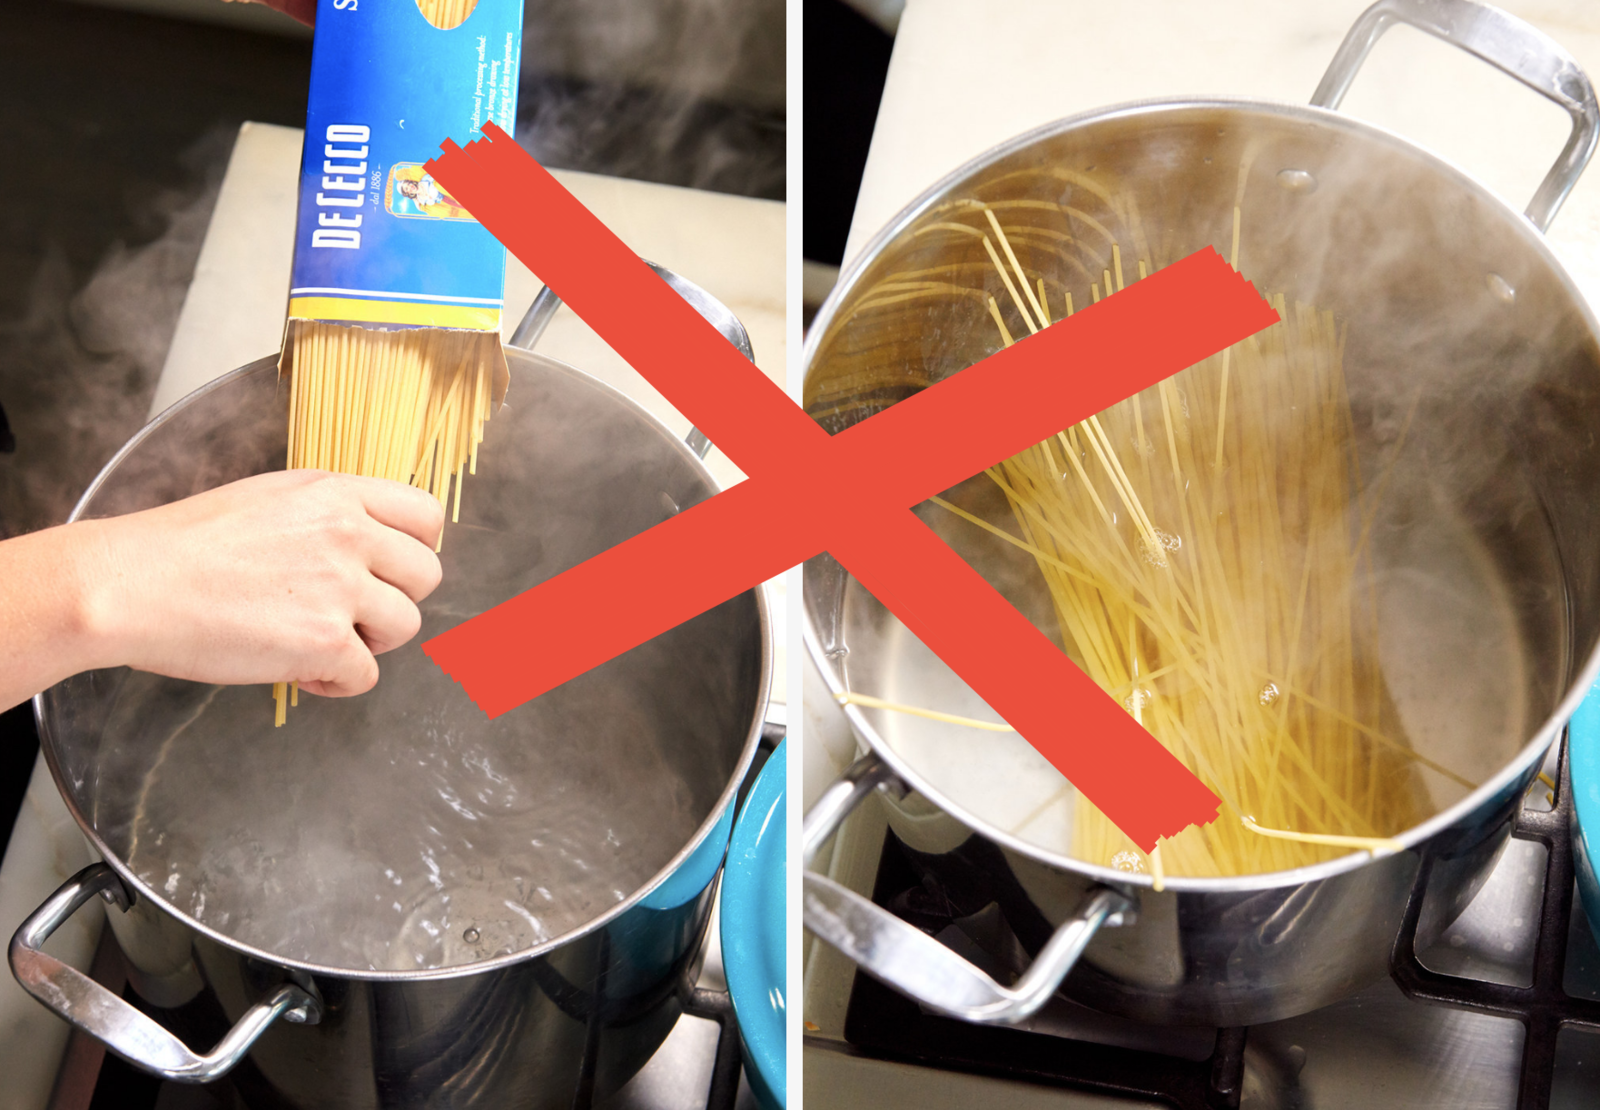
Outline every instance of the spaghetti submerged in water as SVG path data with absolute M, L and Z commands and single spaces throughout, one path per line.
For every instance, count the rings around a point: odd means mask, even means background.
M 1358 847 L 1377 852 L 1399 849 L 1394 837 L 1433 813 L 1421 767 L 1469 788 L 1474 785 L 1394 739 L 1400 732 L 1379 670 L 1369 540 L 1387 471 L 1363 491 L 1342 370 L 1344 335 L 1334 316 L 1273 295 L 1281 323 L 991 468 L 987 474 L 1011 506 L 1014 532 L 939 497 L 934 503 L 1030 554 L 1044 580 L 1070 657 L 1225 801 L 1218 820 L 1165 839 L 1148 857 L 1068 783 L 1044 805 L 1072 805 L 1070 854 L 1089 862 L 1131 871 L 1201 877 L 1271 872 L 1323 861 Z M 1138 278 L 1149 274 L 1152 256 L 1134 207 L 1085 178 L 1069 175 L 1107 203 L 1109 219 L 1039 201 L 964 203 L 918 233 L 943 235 L 968 248 L 979 238 L 1003 297 L 971 288 L 972 264 L 891 277 L 871 292 L 859 309 L 980 295 L 1003 346 L 1072 312 L 1074 275 L 1095 302 L 1125 285 L 1124 240 L 1132 247 Z M 840 701 L 991 728 L 998 727 L 852 693 Z M 1090 230 L 1088 245 L 1045 219 L 1062 211 Z M 1237 267 L 1240 207 L 1234 206 L 1231 261 Z

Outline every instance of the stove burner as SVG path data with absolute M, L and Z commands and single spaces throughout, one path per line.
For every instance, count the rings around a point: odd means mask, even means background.
M 1432 861 L 1424 860 L 1391 957 L 1391 975 L 1398 987 L 1415 1000 L 1519 1019 L 1526 1029 L 1518 1091 L 1518 1110 L 1538 1110 L 1550 1104 L 1559 1032 L 1564 1024 L 1600 1025 L 1600 1001 L 1569 997 L 1563 989 L 1574 894 L 1571 830 L 1573 811 L 1565 741 L 1563 737 L 1554 808 L 1546 813 L 1523 807 L 1512 836 L 1543 844 L 1547 850 L 1544 891 L 1534 957 L 1532 986 L 1518 987 L 1442 974 L 1425 967 L 1417 957 L 1414 940 Z
M 1193 1052 L 1197 1030 L 1170 1030 L 1106 1017 L 1095 1022 L 1111 1031 L 1104 1044 L 1098 1037 L 969 1024 L 929 1013 L 910 1000 L 858 971 L 854 979 L 844 1027 L 845 1040 L 859 1052 L 884 1059 L 1163 1104 L 1178 1110 L 1237 1110 L 1244 1090 L 1247 1028 L 1216 1029 L 1208 1051 Z M 1440 973 L 1425 966 L 1416 955 L 1415 935 L 1426 895 L 1429 864 L 1419 873 L 1391 958 L 1391 978 L 1405 995 L 1418 1002 L 1519 1020 L 1525 1028 L 1516 1104 L 1519 1110 L 1543 1110 L 1551 1104 L 1559 1033 L 1564 1026 L 1600 1027 L 1600 1001 L 1568 996 L 1563 989 L 1574 894 L 1570 827 L 1572 804 L 1563 742 L 1553 810 L 1522 809 L 1512 836 L 1544 845 L 1547 855 L 1531 986 L 1519 987 Z M 990 920 L 992 910 L 961 916 L 973 903 L 972 890 L 951 897 L 927 886 L 894 832 L 887 832 L 872 899 L 971 957 L 983 958 L 970 935 L 1000 936 L 1002 946 L 1018 943 L 1009 929 Z

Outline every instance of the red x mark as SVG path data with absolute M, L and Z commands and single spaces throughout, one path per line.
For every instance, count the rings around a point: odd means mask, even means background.
M 911 506 L 1277 321 L 1277 314 L 1214 251 L 1204 250 L 831 438 L 682 300 L 504 132 L 485 124 L 485 137 L 462 149 L 449 141 L 426 169 L 751 478 L 427 642 L 422 647 L 493 718 L 825 550 L 833 556 L 1142 848 L 1216 816 L 1220 800 L 911 512 Z

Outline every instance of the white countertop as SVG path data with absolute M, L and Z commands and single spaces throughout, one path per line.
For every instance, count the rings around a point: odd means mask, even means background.
M 289 284 L 301 131 L 247 122 L 240 130 L 152 406 L 152 416 L 214 377 L 279 350 Z M 556 177 L 635 251 L 693 281 L 724 302 L 746 324 L 759 365 L 782 386 L 785 372 L 785 207 L 778 203 L 557 170 Z M 90 861 L 90 855 L 40 758 L 0 872 L 0 934 L 6 936 L 64 880 Z M 7 972 L 0 981 L 0 1110 L 40 1110 L 45 1106 L 69 1028 L 24 993 Z M 568 309 L 563 308 L 538 344 L 538 351 L 577 366 L 630 394 L 682 435 L 690 424 Z M 86 969 L 98 937 L 101 911 L 97 902 L 63 927 L 49 947 L 60 957 Z M 509 336 L 541 284 L 513 258 L 508 267 L 504 333 Z M 782 579 L 771 583 L 776 642 L 773 701 L 786 701 L 785 620 Z M 743 475 L 714 448 L 705 461 L 722 486 L 736 483 Z
M 1305 104 L 1350 25 L 1370 0 L 1116 0 L 1009 0 L 979 4 L 966 0 L 910 0 L 901 21 L 845 255 L 846 264 L 879 228 L 939 177 L 1005 139 L 1063 116 L 1127 101 L 1200 95 L 1242 96 Z M 1341 110 L 1396 132 L 1462 166 L 1520 209 L 1530 197 L 1565 141 L 1570 121 L 1561 109 L 1480 61 L 1406 26 L 1386 32 L 1359 73 Z M 1600 169 L 1592 164 L 1549 230 L 1552 246 L 1593 304 L 1600 301 Z M 1499 5 L 1539 27 L 1569 51 L 1593 78 L 1600 81 L 1600 5 L 1590 0 L 1507 0 Z

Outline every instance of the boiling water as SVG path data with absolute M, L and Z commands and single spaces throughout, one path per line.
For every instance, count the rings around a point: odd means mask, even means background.
M 290 959 L 347 969 L 417 969 L 459 965 L 526 948 L 574 929 L 623 900 L 661 869 L 692 835 L 709 808 L 652 742 L 659 712 L 645 684 L 613 681 L 618 663 L 672 668 L 664 647 L 649 645 L 491 722 L 436 668 L 404 665 L 416 644 L 382 659 L 392 674 L 368 695 L 346 700 L 303 696 L 284 727 L 273 729 L 269 688 L 202 686 L 128 673 L 105 731 L 102 775 L 119 774 L 139 789 L 104 791 L 95 826 L 144 882 L 180 910 L 236 940 Z

